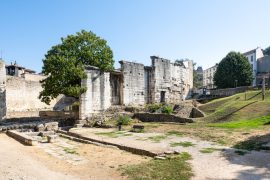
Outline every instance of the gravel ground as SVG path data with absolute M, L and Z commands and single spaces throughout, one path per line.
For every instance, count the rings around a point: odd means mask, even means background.
M 193 167 L 193 169 L 195 176 L 192 178 L 197 180 L 206 179 L 248 179 L 252 180 L 261 179 L 270 179 L 270 152 L 261 152 L 253 151 L 244 155 L 239 155 L 235 153 L 235 150 L 227 147 L 219 146 L 207 141 L 202 141 L 187 137 L 180 137 L 173 135 L 167 137 L 159 142 L 154 142 L 148 139 L 149 137 L 160 136 L 165 134 L 157 133 L 133 133 L 127 132 L 128 136 L 122 135 L 116 138 L 112 138 L 107 136 L 101 135 L 97 135 L 97 133 L 113 131 L 107 129 L 83 128 L 81 129 L 71 129 L 71 131 L 79 134 L 100 140 L 116 143 L 127 146 L 144 149 L 149 151 L 156 152 L 161 152 L 177 150 L 187 152 L 191 154 L 193 159 L 190 161 Z M 195 146 L 185 147 L 178 146 L 176 147 L 171 147 L 170 143 L 174 142 L 191 142 Z M 213 153 L 203 153 L 200 151 L 206 148 L 213 148 Z
M 52 144 L 48 143 L 41 144 L 37 146 L 26 146 L 20 143 L 4 134 L 0 134 L 0 180 L 4 180 L 8 179 L 17 180 L 72 180 L 76 179 L 85 180 L 93 179 L 98 180 L 104 180 L 127 179 L 123 177 L 117 169 L 122 166 L 128 164 L 136 164 L 150 160 L 148 158 L 136 155 L 114 148 L 104 147 L 88 144 L 83 144 L 72 141 L 66 139 L 60 138 L 58 142 Z M 66 153 L 67 148 L 70 149 L 75 150 L 75 153 Z

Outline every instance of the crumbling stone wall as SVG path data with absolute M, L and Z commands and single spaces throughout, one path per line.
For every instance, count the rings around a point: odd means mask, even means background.
M 50 109 L 52 109 L 56 103 L 58 99 L 53 100 L 50 105 L 48 105 L 40 101 L 39 97 L 39 93 L 43 90 L 39 81 L 33 81 L 25 80 L 24 78 L 11 76 L 6 76 L 6 103 L 7 113 L 9 114 L 13 114 L 11 113 L 15 112 L 36 111 Z
M 81 95 L 80 100 L 80 111 L 79 113 L 80 119 L 86 119 L 92 116 L 93 113 L 96 113 L 101 112 L 107 109 L 111 106 L 111 99 L 110 78 L 110 73 L 101 71 L 97 68 L 93 67 L 87 67 L 86 70 L 87 78 L 82 80 L 81 84 L 83 87 L 87 87 L 87 91 L 83 94 Z
M 93 114 L 104 111 L 113 105 L 139 106 L 149 103 L 158 103 L 163 102 L 176 104 L 186 99 L 193 85 L 193 65 L 192 61 L 185 61 L 183 65 L 177 65 L 170 62 L 170 60 L 165 59 L 154 56 L 152 56 L 152 66 L 148 67 L 138 63 L 124 61 L 120 61 L 121 67 L 120 69 L 112 72 L 103 72 L 95 67 L 86 67 L 87 79 L 82 80 L 82 86 L 87 86 L 87 92 L 82 95 L 80 99 L 80 118 L 83 119 L 91 118 Z
M 121 70 L 123 74 L 123 104 L 126 105 L 144 105 L 145 103 L 145 93 L 144 74 L 144 66 L 143 64 L 135 63 L 131 62 L 121 61 Z
M 151 56 L 152 61 L 153 73 L 154 80 L 152 80 L 154 83 L 154 97 L 152 102 L 157 103 L 161 102 L 163 98 L 161 97 L 165 94 L 165 102 L 170 103 L 178 103 L 183 100 L 187 99 L 190 96 L 191 90 L 193 87 L 193 62 L 188 60 L 183 62 L 183 65 L 174 64 L 169 60 L 155 56 Z
M 4 61 L 0 60 L 0 121 L 5 118 L 6 114 L 6 87 L 5 89 L 6 85 L 6 74 L 5 65 Z

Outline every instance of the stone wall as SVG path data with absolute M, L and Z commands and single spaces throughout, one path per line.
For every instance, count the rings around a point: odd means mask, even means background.
M 121 70 L 123 74 L 123 104 L 126 105 L 144 105 L 145 103 L 145 97 L 144 70 L 144 66 L 143 64 L 135 63 L 131 62 L 121 61 Z
M 5 119 L 6 113 L 6 88 L 5 90 L 6 84 L 6 74 L 5 65 L 4 61 L 0 60 L 0 122 L 4 117 Z
M 179 65 L 177 64 L 171 63 L 171 61 L 166 59 L 157 57 L 155 56 L 151 56 L 152 61 L 153 73 L 154 90 L 154 97 L 152 101 L 154 103 L 158 103 L 164 100 L 162 96 L 165 96 L 165 102 L 170 103 L 178 103 L 183 100 L 188 99 L 190 96 L 191 90 L 193 87 L 193 62 L 190 60 L 183 61 L 183 65 Z
M 170 61 L 165 59 L 154 56 L 151 56 L 152 62 L 153 72 L 154 82 L 155 80 L 154 89 L 154 103 L 166 102 L 170 102 L 170 96 L 171 78 L 171 66 Z
M 111 106 L 111 99 L 110 78 L 110 73 L 101 71 L 97 68 L 93 67 L 87 67 L 86 69 L 87 79 L 82 80 L 81 84 L 83 87 L 87 87 L 87 91 L 83 94 L 81 95 L 80 100 L 80 111 L 79 115 L 80 119 L 86 119 L 92 116 L 93 113 L 96 113 L 101 112 L 107 109 Z
M 39 81 L 33 81 L 25 80 L 24 78 L 11 76 L 7 76 L 6 81 L 6 102 L 7 112 L 8 114 L 14 112 L 35 111 L 44 110 L 53 108 L 57 101 L 57 99 L 53 100 L 50 105 L 48 105 L 40 101 L 39 97 L 39 93 L 43 90 Z
M 144 113 L 135 113 L 133 117 L 134 118 L 136 118 L 143 122 L 168 122 L 185 123 L 192 123 L 193 121 L 192 119 L 188 118 L 184 118 L 173 115 L 165 114 L 160 114 Z

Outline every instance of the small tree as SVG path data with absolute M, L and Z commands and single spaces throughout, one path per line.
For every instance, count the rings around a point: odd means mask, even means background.
M 108 45 L 106 41 L 97 36 L 92 32 L 88 32 L 84 30 L 80 32 L 76 33 L 76 35 L 69 35 L 65 38 L 61 38 L 61 43 L 52 47 L 47 53 L 43 62 L 44 64 L 42 69 L 42 73 L 48 77 L 41 82 L 43 89 L 40 93 L 39 99 L 44 102 L 48 104 L 56 97 L 61 94 L 77 98 L 86 91 L 86 87 L 81 87 L 81 79 L 86 78 L 86 74 L 84 70 L 87 65 L 95 66 L 103 70 L 109 70 L 113 69 L 113 64 L 114 64 L 112 51 Z
M 214 75 L 214 83 L 217 87 L 218 88 L 232 88 L 236 86 L 236 82 L 237 82 L 237 86 L 247 86 L 251 85 L 253 78 L 251 65 L 249 64 L 248 60 L 245 56 L 240 53 L 234 52 L 229 52 L 226 57 L 221 60 L 223 61 L 220 62 Z

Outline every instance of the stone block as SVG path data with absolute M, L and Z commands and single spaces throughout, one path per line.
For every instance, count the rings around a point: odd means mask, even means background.
M 45 130 L 48 131 L 57 131 L 58 129 L 58 122 L 49 122 L 51 123 L 47 123 L 43 124 L 45 125 Z
M 48 140 L 49 143 L 53 143 L 57 141 L 58 137 L 58 135 L 49 135 L 47 136 Z
M 38 124 L 37 126 L 36 124 L 35 131 L 37 131 L 38 132 L 46 130 L 45 129 L 45 128 L 43 124 Z

